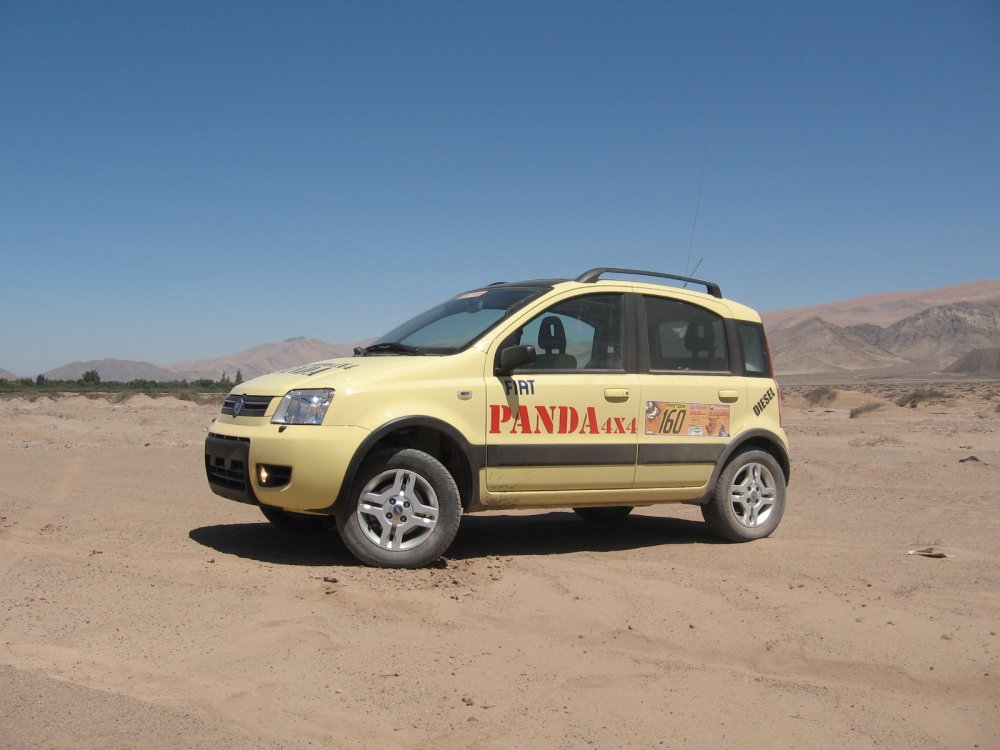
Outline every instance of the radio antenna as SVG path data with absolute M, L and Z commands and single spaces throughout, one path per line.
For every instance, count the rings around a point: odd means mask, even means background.
M 709 144 L 710 118 L 706 125 L 705 141 L 700 179 L 695 211 L 693 221 L 685 267 L 684 275 L 689 276 L 688 270 L 690 263 L 696 229 L 700 212 L 700 207 L 707 165 L 707 161 Z
M 698 268 L 701 264 L 704 259 L 702 256 L 694 268 L 691 272 L 692 277 L 696 273 Z M 687 288 L 689 281 L 685 281 L 681 288 Z

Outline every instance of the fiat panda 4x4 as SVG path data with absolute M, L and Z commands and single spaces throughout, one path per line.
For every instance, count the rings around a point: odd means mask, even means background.
M 269 521 L 282 528 L 305 530 L 335 525 L 347 547 L 363 564 L 413 568 L 437 560 L 453 542 L 463 513 L 502 509 L 571 508 L 588 521 L 610 521 L 625 517 L 635 506 L 680 502 L 700 505 L 709 528 L 724 540 L 747 541 L 767 536 L 777 527 L 785 507 L 790 462 L 769 350 L 759 314 L 723 297 L 717 284 L 663 273 L 599 267 L 572 279 L 496 283 L 462 293 L 398 326 L 353 356 L 314 363 L 262 376 L 235 386 L 213 423 L 205 445 L 205 465 L 210 489 L 226 498 L 259 506 Z M 684 281 L 682 288 L 660 280 Z

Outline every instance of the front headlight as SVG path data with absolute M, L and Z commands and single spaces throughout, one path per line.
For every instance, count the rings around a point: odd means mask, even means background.
M 296 424 L 321 425 L 327 411 L 331 404 L 335 394 L 334 389 L 311 389 L 307 390 L 294 390 L 286 393 L 271 419 L 271 423 L 289 425 Z

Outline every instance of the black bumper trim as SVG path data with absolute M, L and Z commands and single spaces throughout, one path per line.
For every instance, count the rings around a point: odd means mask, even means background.
M 250 442 L 248 438 L 235 438 L 209 433 L 205 443 L 205 466 L 208 483 L 213 492 L 227 499 L 250 504 L 258 504 L 258 500 L 253 491 L 249 471 L 249 456 Z

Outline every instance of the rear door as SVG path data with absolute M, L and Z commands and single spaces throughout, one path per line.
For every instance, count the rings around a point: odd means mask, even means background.
M 747 386 L 731 344 L 733 328 L 709 301 L 702 305 L 665 296 L 643 295 L 640 322 L 644 338 L 641 383 L 642 414 L 638 437 L 639 445 L 635 483 L 636 488 L 690 489 L 692 498 L 708 481 L 716 462 L 734 435 L 743 428 L 747 418 Z

